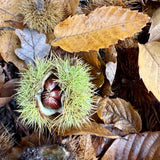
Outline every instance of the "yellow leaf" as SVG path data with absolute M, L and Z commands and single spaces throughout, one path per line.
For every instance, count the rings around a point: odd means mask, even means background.
M 129 103 L 124 100 L 119 98 L 113 99 L 107 98 L 103 98 L 99 97 L 98 99 L 97 97 L 97 105 L 99 106 L 99 110 L 97 114 L 98 114 L 99 118 L 103 120 L 105 124 L 114 124 L 114 128 L 115 127 L 121 130 L 126 133 L 134 133 L 140 131 L 142 127 L 141 120 L 141 119 L 137 111 L 134 110 L 130 103 Z
M 143 80 L 145 84 L 145 85 L 149 91 L 153 91 L 152 92 L 157 99 L 160 100 L 160 42 L 152 41 L 154 42 L 148 42 L 147 44 L 143 45 L 139 44 L 139 61 L 138 59 L 139 67 L 139 71 L 140 75 Z
M 56 38 L 52 43 L 53 46 L 59 46 L 63 49 L 70 52 L 77 52 L 82 51 L 97 50 L 100 48 L 107 48 L 108 46 L 117 42 L 117 40 L 127 38 L 125 37 L 133 36 L 133 34 L 141 30 L 141 29 L 146 23 L 149 19 L 148 16 L 143 14 L 136 11 L 130 11 L 129 9 L 125 9 L 117 6 L 117 7 L 113 6 L 107 7 L 103 6 L 105 7 L 98 8 L 92 12 L 87 16 L 83 15 L 76 15 L 72 17 L 67 18 L 65 21 L 61 22 L 56 26 L 54 31 Z

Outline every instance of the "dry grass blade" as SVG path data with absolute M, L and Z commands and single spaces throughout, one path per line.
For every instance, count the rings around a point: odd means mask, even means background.
M 139 67 L 139 71 L 140 75 L 144 82 L 148 90 L 152 92 L 159 101 L 160 99 L 160 42 L 152 41 L 154 42 L 150 42 L 144 45 L 140 45 L 139 43 L 139 61 L 138 59 Z
M 148 16 L 143 14 L 136 11 L 130 11 L 129 9 L 125 9 L 120 7 L 112 7 L 114 6 L 107 7 L 103 6 L 105 7 L 98 8 L 92 12 L 87 16 L 83 15 L 76 15 L 72 17 L 67 18 L 66 20 L 60 23 L 56 26 L 54 31 L 56 38 L 52 43 L 53 46 L 59 46 L 65 50 L 71 52 L 86 51 L 93 50 L 97 50 L 100 48 L 107 48 L 108 46 L 117 42 L 117 40 L 126 38 L 141 30 L 142 27 L 147 23 L 149 19 Z
M 110 147 L 106 152 L 102 159 L 103 160 L 141 160 L 159 160 L 160 158 L 160 132 L 144 132 L 146 133 L 138 134 L 131 134 L 124 137 L 124 139 L 120 139 L 120 138 L 115 140 Z
M 99 110 L 97 114 L 98 114 L 99 118 L 103 120 L 105 124 L 114 124 L 114 128 L 115 127 L 121 130 L 126 133 L 132 133 L 139 132 L 141 129 L 142 128 L 141 119 L 137 111 L 134 110 L 130 103 L 127 102 L 122 99 L 118 98 L 114 99 L 106 98 L 101 98 L 100 96 L 98 100 L 97 101 L 97 105 L 99 106 Z

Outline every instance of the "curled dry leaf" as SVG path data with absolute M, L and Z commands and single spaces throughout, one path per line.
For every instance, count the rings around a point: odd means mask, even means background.
M 149 91 L 153 91 L 152 92 L 157 99 L 160 100 L 160 42 L 152 41 L 154 42 L 148 42 L 147 44 L 143 45 L 139 44 L 139 57 L 138 61 L 139 65 L 139 71 L 140 75 L 143 80 L 145 84 L 145 85 Z
M 125 9 L 120 7 L 112 7 L 114 6 L 107 7 L 103 6 L 105 7 L 98 8 L 92 12 L 87 16 L 83 15 L 76 15 L 72 17 L 67 18 L 65 21 L 61 22 L 56 26 L 54 31 L 56 38 L 52 43 L 53 46 L 59 46 L 63 49 L 70 52 L 77 52 L 82 51 L 97 50 L 100 48 L 106 48 L 110 45 L 116 43 L 119 39 L 123 39 L 127 37 L 131 36 L 135 33 L 141 30 L 142 27 L 147 23 L 149 19 L 148 16 L 143 14 L 136 11 L 130 11 L 129 9 Z
M 114 139 L 120 137 L 116 135 L 111 132 L 107 129 L 103 127 L 99 124 L 95 122 L 92 122 L 86 125 L 83 125 L 83 128 L 79 129 L 80 128 L 73 128 L 73 127 L 68 130 L 60 131 L 59 134 L 63 136 L 70 135 L 81 135 L 90 134 L 95 135 L 101 137 L 105 137 L 112 138 Z
M 20 39 L 21 40 L 21 44 L 22 48 L 19 48 L 15 50 L 15 52 L 20 59 L 24 60 L 26 64 L 28 64 L 30 63 L 34 65 L 35 64 L 34 61 L 36 58 L 39 59 L 41 59 L 48 55 L 49 52 L 51 47 L 49 44 L 46 44 L 46 36 L 44 34 L 40 34 L 36 31 L 34 30 L 30 30 L 26 28 L 23 31 L 19 29 L 16 29 L 16 33 Z
M 111 86 L 112 84 L 116 73 L 117 63 L 109 62 L 106 64 L 106 76 L 110 83 Z
M 114 141 L 110 147 L 106 152 L 102 158 L 102 160 L 120 160 L 124 159 L 129 160 L 151 160 L 159 160 L 160 158 L 160 133 L 159 131 L 157 132 L 147 132 L 139 134 L 131 134 L 126 136 L 122 139 L 123 138 L 119 138 Z
M 100 106 L 99 107 L 99 109 L 97 113 L 99 117 L 99 118 L 103 120 L 105 124 L 114 124 L 114 128 L 115 127 L 121 130 L 126 133 L 135 133 L 140 131 L 142 127 L 142 124 L 141 119 L 137 111 L 134 110 L 130 103 L 127 102 L 122 99 L 118 98 L 114 99 L 106 98 L 97 97 L 97 100 L 96 105 Z
M 160 15 L 160 8 L 158 8 L 153 14 L 152 18 L 151 19 L 151 24 L 152 22 L 151 27 L 149 32 L 150 34 L 149 42 L 150 41 L 160 40 L 160 17 L 159 19 Z

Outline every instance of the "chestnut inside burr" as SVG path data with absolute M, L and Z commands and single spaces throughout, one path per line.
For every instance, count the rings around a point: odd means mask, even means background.
M 45 107 L 53 109 L 59 109 L 61 106 L 61 90 L 57 83 L 55 82 L 54 81 L 54 76 L 52 75 L 45 81 L 44 85 L 44 89 L 41 96 L 42 103 Z

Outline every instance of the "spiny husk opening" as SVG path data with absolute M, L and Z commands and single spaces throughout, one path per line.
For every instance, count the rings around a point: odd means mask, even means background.
M 21 117 L 23 122 L 33 126 L 38 126 L 40 132 L 44 131 L 44 128 L 47 127 L 51 131 L 52 128 L 58 128 L 58 130 L 63 130 L 68 129 L 73 126 L 73 127 L 77 127 L 81 128 L 84 123 L 89 123 L 90 119 L 89 117 L 92 111 L 95 109 L 92 104 L 93 100 L 92 98 L 94 94 L 94 85 L 90 82 L 91 78 L 89 72 L 90 68 L 80 60 L 76 58 L 72 58 L 72 59 L 68 57 L 64 58 L 64 60 L 57 56 L 52 58 L 54 59 L 44 60 L 39 61 L 37 60 L 35 61 L 36 67 L 29 66 L 29 70 L 27 70 L 21 74 L 21 79 L 19 83 L 19 87 L 17 90 L 17 101 L 20 107 L 19 111 L 21 112 Z M 59 87 L 60 87 L 63 94 L 63 109 L 61 113 L 57 116 L 48 117 L 43 114 L 37 106 L 35 97 L 39 91 L 42 86 L 43 77 L 52 70 L 54 70 L 54 75 L 58 78 L 53 81 L 57 82 Z

